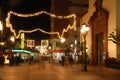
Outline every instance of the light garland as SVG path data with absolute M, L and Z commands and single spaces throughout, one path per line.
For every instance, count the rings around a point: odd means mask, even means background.
M 45 11 L 35 12 L 37 13 L 31 14 L 21 14 L 11 11 L 9 12 L 8 12 L 6 20 L 6 27 L 10 28 L 10 31 L 14 34 L 15 38 L 19 38 L 20 34 L 23 33 L 31 33 L 37 31 L 41 31 L 42 33 L 51 34 L 56 34 L 59 36 L 57 37 L 61 39 L 64 35 L 65 32 L 68 32 L 68 30 L 72 29 L 76 30 L 76 16 L 77 15 L 73 14 L 66 16 L 56 16 L 55 14 L 49 13 Z M 45 31 L 40 28 L 38 28 L 31 30 L 19 30 L 18 32 L 18 36 L 16 33 L 14 28 L 13 30 L 13 27 L 11 23 L 10 24 L 11 14 L 19 17 L 33 17 L 38 16 L 42 14 L 44 14 L 48 15 L 53 18 L 64 19 L 74 18 L 73 19 L 73 23 L 71 27 L 70 23 L 67 27 L 68 28 L 64 28 L 61 35 L 60 36 L 59 32 L 49 32 Z

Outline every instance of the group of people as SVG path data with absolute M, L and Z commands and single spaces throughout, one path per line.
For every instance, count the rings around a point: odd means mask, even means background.
M 24 60 L 22 60 L 20 56 L 17 56 L 11 55 L 7 57 L 7 60 L 9 60 L 9 65 L 12 66 L 16 66 L 24 62 Z M 46 61 L 52 63 L 50 62 L 54 62 L 53 61 L 52 57 L 49 57 L 45 55 L 40 55 L 39 58 L 39 67 L 44 68 L 45 68 L 45 63 Z M 71 55 L 67 56 L 61 56 L 61 59 L 60 64 L 64 65 L 62 66 L 67 66 L 68 64 L 72 65 L 74 62 L 74 60 Z M 4 65 L 5 61 L 5 57 L 2 55 L 0 55 L 0 66 Z M 30 56 L 27 60 L 28 63 L 31 64 L 33 60 L 33 56 Z
M 68 55 L 70 56 L 61 56 L 61 60 L 60 63 L 64 66 L 65 65 L 66 67 L 69 63 L 71 66 L 74 62 L 74 58 L 73 60 L 72 55 Z
M 14 66 L 15 65 L 16 66 L 22 63 L 23 61 L 20 56 L 16 56 L 12 55 L 7 58 L 9 60 L 9 64 L 10 66 Z
M 50 56 L 44 54 L 42 55 L 43 54 L 39 55 L 39 59 L 38 64 L 39 64 L 39 68 L 45 68 L 45 63 L 47 62 L 52 63 L 53 62 L 53 58 Z

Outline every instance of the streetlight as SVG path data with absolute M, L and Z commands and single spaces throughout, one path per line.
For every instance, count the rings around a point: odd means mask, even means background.
M 14 36 L 11 36 L 10 40 L 13 42 L 15 42 L 15 40 Z
M 2 22 L 0 20 L 0 31 L 4 30 L 3 29 Z
M 66 40 L 63 36 L 61 39 L 61 44 L 60 49 L 65 50 L 64 48 L 65 46 L 65 42 Z
M 3 28 L 1 20 L 0 23 L 0 33 L 1 39 L 0 43 L 1 47 L 1 51 L 2 51 L 2 47 L 4 44 L 2 41 L 2 36 Z
M 74 53 L 75 61 L 77 61 L 77 40 L 75 40 L 74 43 L 75 44 Z
M 89 28 L 85 23 L 82 25 L 81 32 L 83 36 L 83 61 L 84 59 L 83 71 L 87 71 L 87 64 L 86 59 L 87 59 L 86 46 L 87 40 L 86 42 L 86 37 L 89 30 Z
M 63 36 L 61 39 L 61 43 L 64 43 L 65 42 L 65 38 Z
M 2 38 L 3 26 L 1 20 L 0 22 L 0 28 L 1 38 Z
M 15 39 L 14 36 L 11 36 L 10 39 L 11 43 L 12 41 L 11 45 L 11 49 L 12 51 L 12 47 L 14 46 Z

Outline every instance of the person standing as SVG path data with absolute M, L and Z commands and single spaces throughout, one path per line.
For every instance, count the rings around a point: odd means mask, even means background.
M 2 55 L 0 55 L 0 66 L 3 66 L 5 61 L 5 57 Z

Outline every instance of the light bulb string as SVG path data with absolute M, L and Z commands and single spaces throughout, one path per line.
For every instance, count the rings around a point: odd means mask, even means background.
M 8 13 L 6 19 L 6 27 L 10 28 L 10 31 L 14 34 L 15 38 L 19 38 L 21 33 L 31 33 L 37 31 L 41 31 L 42 33 L 49 34 L 54 34 L 58 35 L 58 39 L 59 38 L 63 37 L 65 32 L 68 32 L 68 30 L 72 29 L 76 30 L 76 16 L 77 15 L 73 14 L 66 16 L 58 16 L 54 14 L 44 11 L 37 12 L 33 14 L 22 14 L 11 11 L 9 12 Z M 63 30 L 61 36 L 59 32 L 48 32 L 40 28 L 32 29 L 34 30 L 19 30 L 18 32 L 18 36 L 17 34 L 15 30 L 15 28 L 14 30 L 10 20 L 11 19 L 11 15 L 14 15 L 20 17 L 33 17 L 41 15 L 41 14 L 45 14 L 48 15 L 53 18 L 64 19 L 74 18 L 73 19 L 73 23 L 71 26 L 70 24 L 66 27 L 68 28 L 63 28 Z

